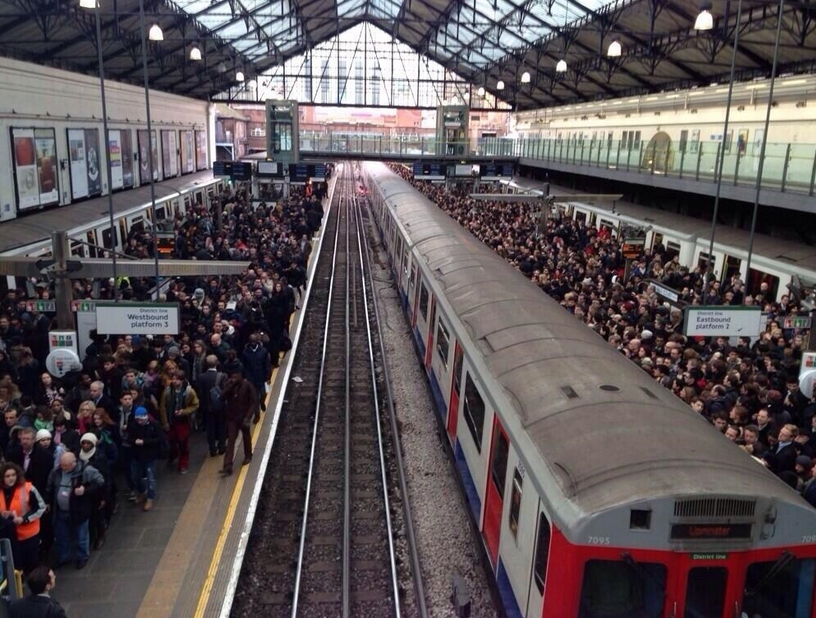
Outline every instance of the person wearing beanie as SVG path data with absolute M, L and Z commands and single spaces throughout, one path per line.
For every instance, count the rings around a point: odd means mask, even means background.
M 80 448 L 79 459 L 95 468 L 102 476 L 104 480 L 103 488 L 95 496 L 95 505 L 89 521 L 90 544 L 95 549 L 100 549 L 105 543 L 105 531 L 107 527 L 107 523 L 104 506 L 113 500 L 113 473 L 110 461 L 106 458 L 103 450 L 97 448 L 99 438 L 94 434 L 89 432 L 82 435 L 80 439 Z
M 37 432 L 35 439 L 38 445 L 49 452 L 53 460 L 53 467 L 56 468 L 59 464 L 59 458 L 66 449 L 64 445 L 55 442 L 51 433 L 48 430 L 42 429 Z
M 157 486 L 156 479 L 156 464 L 164 438 L 162 429 L 156 421 L 150 418 L 145 407 L 140 406 L 135 409 L 128 423 L 126 440 L 131 450 L 131 476 L 138 493 L 136 502 L 143 504 L 143 511 L 151 511 L 156 495 Z
M 175 363 L 185 374 L 190 375 L 190 366 L 188 361 L 181 354 L 179 346 L 173 343 L 167 350 L 167 360 Z

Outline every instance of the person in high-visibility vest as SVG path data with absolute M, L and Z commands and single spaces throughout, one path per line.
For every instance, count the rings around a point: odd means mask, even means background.
M 2 478 L 2 492 L 0 492 L 0 515 L 9 527 L 13 526 L 16 538 L 12 539 L 12 544 L 15 567 L 27 574 L 38 565 L 40 537 L 40 519 L 46 509 L 46 503 L 32 483 L 25 480 L 25 473 L 19 465 L 9 462 L 0 466 L 0 474 Z

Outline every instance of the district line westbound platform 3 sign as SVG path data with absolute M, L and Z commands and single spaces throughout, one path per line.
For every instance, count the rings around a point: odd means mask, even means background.
M 179 308 L 178 303 L 151 303 L 147 304 L 129 303 L 96 303 L 97 333 L 107 335 L 163 335 L 167 334 L 175 335 L 180 333 Z
M 758 337 L 762 329 L 762 313 L 760 307 L 750 306 L 687 306 L 685 310 L 684 331 L 685 336 L 722 337 Z

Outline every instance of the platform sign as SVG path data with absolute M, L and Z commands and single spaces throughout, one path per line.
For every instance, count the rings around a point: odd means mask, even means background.
M 758 337 L 762 329 L 763 316 L 760 308 L 753 306 L 689 306 L 685 308 L 684 335 L 688 336 L 719 337 Z
M 415 179 L 428 181 L 439 180 L 445 180 L 447 173 L 447 165 L 438 163 L 431 163 L 415 162 L 413 165 L 413 175 Z
M 250 181 L 252 178 L 252 164 L 249 162 L 235 162 L 233 166 L 233 171 L 232 178 L 236 181 Z
M 234 161 L 214 161 L 213 164 L 213 175 L 216 177 L 232 177 L 233 171 Z
M 257 165 L 257 175 L 260 177 L 283 177 L 284 173 L 283 167 L 280 162 L 272 161 L 259 161 Z
M 135 335 L 175 335 L 180 332 L 179 307 L 177 303 L 151 303 L 147 304 L 131 303 L 104 303 L 98 302 L 96 308 L 97 330 L 99 334 L 112 335 L 122 334 Z
M 479 174 L 483 180 L 497 180 L 501 178 L 512 178 L 514 174 L 514 167 L 512 163 L 492 163 L 484 164 L 484 163 L 480 165 Z

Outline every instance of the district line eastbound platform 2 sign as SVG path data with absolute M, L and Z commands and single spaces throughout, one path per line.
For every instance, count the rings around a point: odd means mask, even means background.
M 718 337 L 757 337 L 762 330 L 761 325 L 762 316 L 761 308 L 753 306 L 687 306 L 685 312 L 684 335 L 689 336 Z
M 175 335 L 180 332 L 179 307 L 177 303 L 152 303 L 146 304 L 124 303 L 96 303 L 97 333 L 105 335 Z

